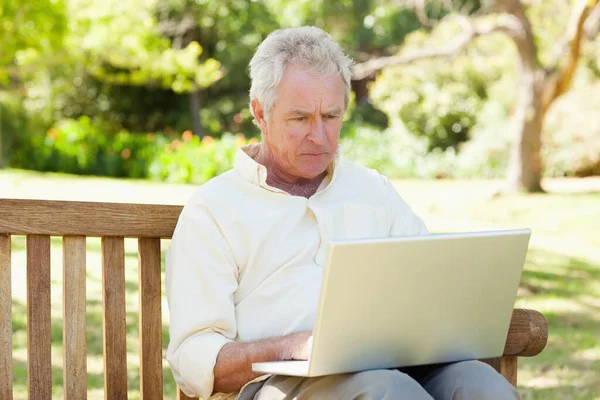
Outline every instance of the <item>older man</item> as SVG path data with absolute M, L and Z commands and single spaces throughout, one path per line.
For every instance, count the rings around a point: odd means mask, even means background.
M 338 158 L 338 140 L 350 93 L 350 61 L 325 32 L 313 27 L 274 31 L 259 47 L 250 64 L 252 83 L 250 93 L 252 113 L 263 137 L 262 143 L 241 148 L 236 155 L 234 169 L 204 184 L 186 205 L 180 217 L 167 258 L 167 290 L 171 319 L 171 336 L 167 356 L 176 380 L 185 393 L 206 398 L 273 399 L 513 399 L 518 397 L 515 389 L 488 365 L 473 361 L 410 371 L 380 370 L 313 378 L 257 375 L 250 369 L 253 362 L 307 359 L 309 346 L 328 243 L 334 239 L 428 234 L 426 227 L 401 198 L 387 179 L 378 173 Z

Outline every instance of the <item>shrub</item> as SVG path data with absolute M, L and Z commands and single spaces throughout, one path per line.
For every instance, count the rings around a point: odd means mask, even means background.
M 515 65 L 514 49 L 509 39 L 502 35 L 492 35 L 479 38 L 460 55 L 443 61 L 437 60 L 428 60 L 383 70 L 371 88 L 373 104 L 388 113 L 391 126 L 402 124 L 414 135 L 425 138 L 429 150 L 437 149 L 444 150 L 451 147 L 458 151 L 461 144 L 471 139 L 474 127 L 480 122 L 480 112 L 488 100 L 492 98 L 500 102 L 506 110 L 514 103 L 514 92 L 506 89 L 515 87 L 514 70 Z M 420 31 L 409 36 L 401 52 L 406 55 L 429 48 L 442 48 L 448 45 L 448 38 L 456 35 L 462 29 L 455 19 L 448 18 L 442 22 L 428 35 Z
M 507 121 L 501 123 L 475 127 L 472 140 L 461 145 L 458 153 L 454 148 L 429 150 L 425 139 L 416 137 L 409 132 L 400 128 L 392 128 L 382 132 L 370 129 L 359 128 L 354 137 L 341 140 L 341 146 L 344 157 L 367 167 L 375 169 L 391 178 L 420 178 L 424 179 L 437 178 L 499 178 L 505 175 L 509 152 L 511 143 L 506 133 L 510 128 Z
M 579 176 L 600 175 L 600 117 L 598 113 L 600 109 L 600 82 L 580 89 L 575 89 L 561 97 L 550 109 L 546 118 L 543 139 L 543 145 L 542 149 L 546 176 Z
M 113 135 L 104 133 L 100 124 L 94 124 L 87 116 L 76 120 L 62 120 L 49 129 L 45 135 L 31 135 L 23 137 L 11 159 L 11 166 L 19 168 L 77 174 L 135 178 L 144 178 L 181 183 L 201 183 L 232 168 L 235 153 L 238 147 L 258 140 L 254 139 L 247 140 L 242 134 L 235 135 L 228 133 L 218 140 L 208 136 L 201 140 L 190 131 L 186 131 L 180 136 L 169 136 L 159 133 L 149 133 L 137 134 L 122 130 Z
M 439 64 L 425 63 L 425 65 L 404 67 L 401 72 L 384 72 L 377 82 L 374 92 L 374 101 L 388 112 L 392 120 L 404 124 L 409 131 L 417 136 L 425 138 L 429 150 L 437 149 L 444 150 L 451 147 L 458 149 L 459 144 L 469 140 L 471 131 L 477 122 L 477 116 L 487 98 L 487 90 L 481 75 L 467 59 L 460 59 L 461 66 L 449 65 L 440 68 Z
M 133 133 L 123 130 L 114 134 L 105 134 L 101 124 L 96 124 L 86 117 L 75 120 L 62 120 L 43 135 L 21 134 L 13 138 L 10 161 L 12 166 L 34 170 L 150 179 L 180 183 L 202 183 L 232 168 L 236 151 L 242 145 L 257 142 L 256 138 L 247 139 L 244 135 L 227 133 L 216 139 L 208 136 L 201 140 L 187 130 L 181 135 L 167 135 L 163 133 Z M 510 132 L 515 132 L 504 105 L 499 102 L 488 101 L 481 106 L 477 123 L 471 129 L 472 139 L 455 147 L 430 149 L 428 138 L 413 135 L 399 122 L 384 131 L 352 120 L 345 121 L 343 134 L 340 144 L 345 158 L 377 170 L 391 178 L 502 178 L 505 174 L 512 142 Z M 600 88 L 596 85 L 566 95 L 558 101 L 548 114 L 542 149 L 546 176 L 583 176 L 600 173 L 600 120 L 595 114 L 600 105 L 594 95 Z
M 22 138 L 20 145 L 13 153 L 10 164 L 15 167 L 45 171 L 60 172 L 76 174 L 139 178 L 147 178 L 148 162 L 154 157 L 161 144 L 169 142 L 165 136 L 149 134 L 145 135 L 134 134 L 124 130 L 112 135 L 106 134 L 86 116 L 76 120 L 62 120 L 57 123 L 43 135 L 32 135 Z
M 345 124 L 352 124 L 357 126 L 368 127 L 382 130 L 389 127 L 389 119 L 387 115 L 369 102 L 367 102 L 356 106 L 351 110 L 349 119 Z
M 454 177 L 460 178 L 500 178 L 505 176 L 512 142 L 510 132 L 514 132 L 513 124 L 506 114 L 505 108 L 499 103 L 495 101 L 487 101 L 478 116 L 478 123 L 473 127 L 470 140 L 462 144 L 456 162 Z
M 38 129 L 45 130 L 39 127 L 39 121 L 35 121 L 27 117 L 27 113 L 21 97 L 7 92 L 0 91 L 0 167 L 8 165 L 13 157 L 14 151 L 29 134 L 33 130 Z
M 157 180 L 181 183 L 202 183 L 232 168 L 235 155 L 237 148 L 251 142 L 256 142 L 257 138 L 248 140 L 242 135 L 224 134 L 221 139 L 217 140 L 211 137 L 207 136 L 201 140 L 190 132 L 183 135 L 183 141 L 175 140 L 167 144 L 153 159 L 149 166 L 148 177 Z
M 455 153 L 452 149 L 445 151 L 437 150 L 433 152 L 428 152 L 426 139 L 415 137 L 405 130 L 398 128 L 391 128 L 383 132 L 368 128 L 358 128 L 354 137 L 343 139 L 340 143 L 343 156 L 348 159 L 370 168 L 376 169 L 381 173 L 391 178 L 439 178 L 452 176 L 452 167 L 455 157 Z

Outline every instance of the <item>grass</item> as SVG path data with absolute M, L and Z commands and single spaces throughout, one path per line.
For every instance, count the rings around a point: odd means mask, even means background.
M 395 183 L 402 196 L 425 220 L 432 231 L 461 231 L 521 227 L 530 227 L 533 233 L 517 302 L 518 307 L 532 308 L 543 312 L 549 323 L 550 334 L 547 348 L 537 357 L 519 359 L 519 387 L 524 399 L 600 399 L 600 267 L 600 179 L 554 180 L 544 182 L 549 194 L 536 195 L 494 196 L 499 181 L 400 181 Z M 16 197 L 183 204 L 195 189 L 190 186 L 34 173 L 19 171 L 0 171 L 0 197 Z M 90 400 L 103 398 L 102 343 L 102 314 L 99 239 L 88 239 L 87 297 L 88 384 Z M 26 353 L 25 238 L 16 236 L 13 240 L 13 338 L 15 399 L 27 398 Z M 135 241 L 126 241 L 127 338 L 128 384 L 131 399 L 139 398 L 137 255 Z M 62 398 L 62 275 L 60 239 L 52 239 L 52 350 L 54 398 Z M 165 362 L 164 369 L 164 398 L 175 399 L 175 384 Z M 168 343 L 168 315 L 164 301 L 163 344 Z

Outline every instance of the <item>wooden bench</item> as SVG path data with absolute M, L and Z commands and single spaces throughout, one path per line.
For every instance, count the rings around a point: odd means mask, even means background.
M 0 199 L 0 399 L 13 399 L 12 365 L 11 296 L 11 235 L 26 235 L 27 269 L 27 362 L 29 398 L 39 400 L 52 399 L 50 262 L 51 236 L 63 237 L 63 332 L 64 354 L 63 374 L 65 399 L 85 399 L 87 395 L 86 340 L 86 237 L 101 237 L 102 267 L 104 392 L 106 399 L 127 399 L 127 382 L 124 238 L 138 238 L 139 282 L 139 320 L 140 396 L 144 399 L 161 399 L 163 395 L 163 357 L 161 299 L 161 238 L 170 238 L 182 208 L 178 206 Z M 484 360 L 505 376 L 514 386 L 517 382 L 517 356 L 536 356 L 545 347 L 547 339 L 547 322 L 538 311 L 516 309 L 513 314 L 503 358 Z M 178 399 L 188 399 L 179 390 Z

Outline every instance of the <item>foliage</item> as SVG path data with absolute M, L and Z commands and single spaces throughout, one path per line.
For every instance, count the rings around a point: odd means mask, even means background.
M 550 109 L 545 129 L 543 156 L 547 175 L 552 176 L 581 176 L 600 175 L 600 119 L 597 114 L 600 109 L 600 99 L 597 95 L 600 91 L 600 84 L 597 84 L 574 90 L 563 97 Z
M 9 93 L 0 91 L 0 168 L 6 163 L 5 158 L 8 154 L 7 148 L 13 148 L 14 139 L 28 128 L 26 122 L 26 112 L 20 98 Z
M 9 73 L 7 67 L 13 66 L 17 53 L 22 52 L 43 53 L 47 55 L 60 50 L 66 26 L 65 5 L 63 0 L 38 0 L 34 1 L 20 0 L 0 0 L 0 41 L 2 45 L 0 49 L 0 83 L 8 83 Z
M 11 164 L 16 167 L 36 170 L 107 176 L 143 178 L 147 177 L 147 166 L 148 160 L 152 159 L 160 145 L 167 142 L 167 138 L 157 135 L 140 135 L 132 134 L 126 131 L 121 131 L 113 135 L 107 135 L 87 117 L 83 117 L 78 120 L 66 120 L 60 121 L 43 136 L 39 135 L 33 135 L 23 138 L 12 154 Z
M 228 90 L 247 86 L 249 81 L 246 73 L 239 73 L 246 70 L 248 63 L 256 48 L 267 34 L 279 27 L 272 14 L 262 1 L 229 0 L 217 1 L 171 0 L 157 0 L 156 7 L 156 14 L 161 32 L 174 43 L 196 41 L 203 47 L 203 53 L 202 58 L 212 58 L 220 62 L 224 76 L 216 84 L 220 90 Z
M 378 129 L 386 129 L 389 125 L 389 118 L 384 112 L 375 107 L 369 102 L 363 103 L 356 106 L 351 110 L 349 110 L 350 116 L 349 118 L 352 124 L 363 126 L 367 126 Z
M 221 96 L 211 102 L 210 106 L 203 108 L 200 112 L 205 130 L 207 134 L 213 137 L 218 138 L 226 132 L 243 132 L 250 136 L 254 136 L 259 134 L 259 130 L 254 126 L 253 121 L 248 105 L 248 97 L 246 92 L 238 96 Z
M 247 139 L 244 135 L 227 133 L 218 139 L 206 137 L 201 140 L 186 130 L 182 135 L 158 133 L 137 134 L 122 130 L 114 135 L 104 134 L 95 122 L 84 117 L 78 120 L 62 120 L 42 136 L 30 134 L 18 137 L 13 144 L 11 166 L 20 168 L 81 174 L 143 178 L 179 183 L 201 183 L 232 168 L 235 152 L 239 146 L 257 142 L 256 138 Z M 416 137 L 398 125 L 384 130 L 348 121 L 344 124 L 345 135 L 340 142 L 344 157 L 394 178 L 500 178 L 504 176 L 511 144 L 510 137 L 505 133 L 512 131 L 511 121 L 507 119 L 503 105 L 489 100 L 482 107 L 480 122 L 473 127 L 471 140 L 455 148 L 429 150 L 426 138 Z M 577 114 L 570 110 L 571 99 L 566 98 L 552 109 L 546 133 L 548 146 L 544 156 L 546 175 L 553 176 L 598 174 L 600 147 L 598 126 L 589 126 L 590 116 L 598 106 L 592 103 L 580 106 Z M 572 95 L 588 98 L 591 93 L 576 92 Z
M 170 143 L 154 158 L 149 167 L 149 177 L 157 180 L 180 183 L 202 183 L 232 168 L 235 154 L 239 146 L 247 144 L 246 138 L 242 134 L 237 135 L 225 134 L 219 141 L 207 136 L 201 140 L 196 136 L 184 133 L 183 141 L 175 140 Z M 256 142 L 256 139 L 250 141 Z
M 116 133 L 121 129 L 137 131 L 154 131 L 168 129 L 182 131 L 191 128 L 191 115 L 187 92 L 200 91 L 201 111 L 209 135 L 218 136 L 224 131 L 238 129 L 239 114 L 243 118 L 242 125 L 247 126 L 251 122 L 243 111 L 247 106 L 247 90 L 249 79 L 245 70 L 254 50 L 266 34 L 277 27 L 263 3 L 242 1 L 204 2 L 169 0 L 111 0 L 109 5 L 98 1 L 64 0 L 68 5 L 69 22 L 64 53 L 57 57 L 42 58 L 35 52 L 23 53 L 19 60 L 20 79 L 25 82 L 26 104 L 30 115 L 40 116 L 49 124 L 56 120 L 86 116 L 110 124 L 110 132 Z M 193 24 L 179 33 L 183 17 L 192 16 Z
M 382 0 L 299 1 L 275 0 L 250 1 L 240 0 L 110 0 L 106 2 L 75 0 L 43 0 L 32 2 L 0 0 L 0 75 L 11 76 L 7 91 L 0 100 L 4 154 L 12 153 L 13 164 L 53 170 L 88 171 L 95 162 L 77 160 L 96 157 L 90 149 L 109 150 L 119 136 L 127 147 L 148 133 L 169 144 L 176 134 L 192 129 L 195 111 L 191 111 L 191 91 L 198 102 L 203 133 L 216 139 L 230 134 L 258 135 L 248 111 L 248 61 L 265 35 L 277 28 L 314 23 L 329 32 L 356 61 L 378 56 L 401 54 L 449 45 L 463 28 L 449 12 L 476 13 L 479 21 L 491 9 L 478 0 L 442 1 L 424 0 L 422 13 L 413 6 L 417 3 Z M 501 176 L 514 128 L 507 122 L 513 114 L 517 89 L 516 48 L 503 33 L 479 37 L 457 57 L 385 69 L 370 85 L 370 100 L 349 108 L 342 134 L 348 150 L 354 152 L 351 138 L 374 150 L 373 156 L 356 151 L 357 158 L 382 167 L 393 176 Z M 554 117 L 547 127 L 554 139 L 544 154 L 549 175 L 579 175 L 587 173 L 577 160 L 594 159 L 575 149 L 578 135 L 570 129 L 566 112 Z M 556 39 L 565 28 L 566 19 L 548 18 L 553 15 L 567 15 L 569 4 L 556 0 L 545 2 L 527 2 L 527 13 L 532 22 L 541 60 L 548 64 L 556 50 Z M 129 166 L 133 161 L 112 160 L 109 167 L 94 166 L 91 173 L 104 174 L 110 170 L 122 176 L 151 176 L 147 167 L 159 156 L 165 160 L 178 157 L 185 165 L 183 150 L 168 153 L 158 145 L 147 145 L 154 152 L 145 162 L 146 168 Z M 586 43 L 573 86 L 582 88 L 600 77 L 600 38 Z M 76 150 L 66 142 L 50 144 L 47 133 L 51 125 L 59 132 L 75 130 L 82 136 L 71 142 L 84 145 L 86 150 Z M 190 180 L 190 173 L 172 173 L 162 167 L 154 167 L 154 179 Z M 393 160 L 394 154 L 402 154 L 402 160 Z
M 72 19 L 68 40 L 69 44 L 79 49 L 86 60 L 86 69 L 92 76 L 111 84 L 149 85 L 169 88 L 177 93 L 191 92 L 197 87 L 207 87 L 220 78 L 220 63 L 212 58 L 199 59 L 203 50 L 198 42 L 192 41 L 179 48 L 173 48 L 170 41 L 159 33 L 157 20 L 154 14 L 157 0 L 111 0 L 100 3 L 81 0 L 69 0 L 69 12 Z
M 77 120 L 68 119 L 60 121 L 48 131 L 46 135 L 23 135 L 13 147 L 11 166 L 18 168 L 77 174 L 137 178 L 148 178 L 164 181 L 182 183 L 202 183 L 232 168 L 234 156 L 238 147 L 250 143 L 255 143 L 256 139 L 247 140 L 243 135 L 224 134 L 219 141 L 207 136 L 202 141 L 188 130 L 181 135 L 167 135 L 160 133 L 133 133 L 123 130 L 115 134 L 107 134 L 93 121 L 85 116 Z
M 508 165 L 511 143 L 511 137 L 506 133 L 515 131 L 512 120 L 508 119 L 502 105 L 492 100 L 484 104 L 477 123 L 473 128 L 471 134 L 472 138 L 467 142 L 461 144 L 454 170 L 454 176 L 461 178 L 503 178 Z
M 460 11 L 466 14 L 470 14 L 480 9 L 482 3 L 478 0 L 462 0 L 450 2 L 441 2 L 437 0 L 427 0 L 423 2 L 426 21 L 421 21 L 417 15 L 415 8 L 410 2 L 403 2 L 380 0 L 366 0 L 362 1 L 346 0 L 334 1 L 319 0 L 313 1 L 303 0 L 297 1 L 273 0 L 265 0 L 282 27 L 309 25 L 315 25 L 321 27 L 331 34 L 338 43 L 355 59 L 362 60 L 372 55 L 387 55 L 392 53 L 402 45 L 406 35 L 425 27 L 422 22 L 427 22 L 433 24 L 441 20 L 451 11 Z
M 543 3 L 531 2 L 527 8 L 527 14 L 531 22 L 536 44 L 538 51 L 538 58 L 545 66 L 555 61 L 556 53 L 558 49 L 556 41 L 561 37 L 567 26 L 568 18 L 574 2 L 550 1 Z M 563 15 L 566 17 L 556 20 L 555 15 Z
M 473 139 L 461 145 L 458 151 L 451 147 L 445 150 L 437 149 L 429 152 L 426 138 L 417 138 L 408 131 L 397 128 L 392 128 L 382 132 L 366 128 L 358 128 L 355 136 L 341 141 L 344 157 L 363 165 L 377 170 L 390 178 L 453 179 L 476 178 L 501 178 L 505 175 L 511 141 L 502 133 L 511 129 L 506 120 L 494 120 L 487 125 L 476 125 L 473 129 Z
M 372 91 L 373 102 L 389 114 L 393 125 L 402 124 L 412 133 L 427 140 L 427 147 L 430 151 L 436 149 L 444 150 L 451 147 L 458 151 L 460 144 L 471 138 L 471 131 L 476 124 L 483 106 L 490 96 L 506 102 L 506 107 L 513 101 L 506 96 L 506 83 L 511 81 L 512 62 L 508 62 L 503 59 L 490 57 L 499 48 L 503 48 L 505 53 L 511 51 L 506 39 L 500 36 L 482 37 L 469 48 L 469 52 L 443 63 L 433 60 L 405 66 L 384 70 L 376 81 Z M 450 20 L 440 24 L 432 34 L 428 36 L 419 31 L 407 39 L 405 53 L 423 46 L 425 40 L 430 47 L 448 39 L 442 39 L 456 34 L 459 28 L 454 21 Z
M 229 0 L 217 1 L 170 0 L 158 0 L 156 12 L 161 32 L 174 44 L 195 41 L 202 45 L 203 51 L 201 58 L 211 58 L 217 60 L 221 66 L 222 77 L 211 85 L 197 92 L 201 105 L 200 115 L 204 134 L 217 137 L 226 131 L 238 131 L 251 125 L 251 119 L 247 111 L 248 103 L 247 92 L 250 82 L 247 70 L 249 62 L 256 48 L 269 33 L 279 27 L 274 17 L 263 1 Z M 190 121 L 184 129 L 189 129 L 191 125 Z
M 472 139 L 460 145 L 457 152 L 454 148 L 428 151 L 426 140 L 416 138 L 408 132 L 397 126 L 382 132 L 370 129 L 359 128 L 354 136 L 342 140 L 343 154 L 348 158 L 368 167 L 376 169 L 391 177 L 400 178 L 504 178 L 510 151 L 512 137 L 506 133 L 515 131 L 512 122 L 507 116 L 505 108 L 501 103 L 490 100 L 483 104 L 477 124 L 472 127 Z M 600 106 L 595 95 L 600 89 L 599 84 L 574 90 L 562 98 L 550 109 L 544 131 L 544 140 L 545 146 L 543 151 L 544 175 L 550 177 L 600 175 L 600 120 L 597 115 Z

